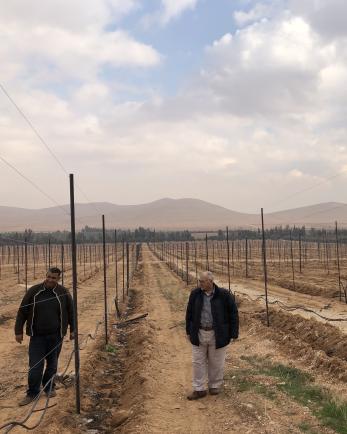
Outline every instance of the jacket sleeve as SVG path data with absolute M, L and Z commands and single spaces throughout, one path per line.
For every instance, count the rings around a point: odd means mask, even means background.
M 193 296 L 191 292 L 187 306 L 186 313 L 186 334 L 189 335 L 190 335 L 190 324 L 192 321 L 192 310 L 193 300 L 192 302 Z
M 227 302 L 229 318 L 229 330 L 230 338 L 233 339 L 237 339 L 239 334 L 239 319 L 237 306 L 235 300 L 235 296 L 228 292 L 227 297 Z
M 74 313 L 73 304 L 73 300 L 69 290 L 66 289 L 66 301 L 67 311 L 68 323 L 70 327 L 70 332 L 73 332 L 75 328 Z
M 31 305 L 32 301 L 32 291 L 29 289 L 24 296 L 18 310 L 15 325 L 15 335 L 19 335 L 23 334 L 23 329 L 24 325 L 28 318 L 29 312 L 32 307 Z

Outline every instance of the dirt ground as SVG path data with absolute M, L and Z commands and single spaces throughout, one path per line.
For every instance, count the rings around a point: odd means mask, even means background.
M 182 434 L 237 433 L 329 433 L 340 432 L 326 426 L 310 407 L 295 399 L 281 389 L 287 380 L 265 374 L 269 364 L 299 370 L 310 376 L 312 384 L 327 391 L 338 400 L 347 400 L 346 372 L 347 364 L 346 327 L 341 323 L 330 323 L 304 310 L 288 311 L 279 308 L 276 304 L 270 305 L 270 327 L 267 327 L 263 299 L 254 300 L 263 292 L 260 282 L 234 280 L 232 289 L 237 292 L 240 316 L 240 337 L 228 347 L 224 391 L 218 396 L 209 396 L 197 401 L 188 401 L 185 395 L 191 391 L 191 346 L 185 337 L 184 320 L 185 307 L 191 289 L 143 244 L 140 266 L 132 283 L 127 307 L 123 304 L 123 320 L 148 312 L 147 317 L 122 327 L 113 327 L 109 345 L 106 350 L 102 333 L 81 352 L 82 415 L 76 415 L 74 409 L 74 390 L 61 388 L 53 401 L 57 406 L 49 410 L 39 428 L 34 431 L 41 434 L 66 433 L 178 433 Z M 25 390 L 25 376 L 18 373 L 25 370 L 27 348 L 13 342 L 13 311 L 9 304 L 3 314 L 10 317 L 1 327 L 0 349 L 5 356 L 1 358 L 0 424 L 14 418 L 18 420 L 28 410 L 17 408 L 16 403 Z M 96 321 L 101 319 L 103 310 L 101 272 L 84 282 L 79 301 L 81 308 L 80 333 L 85 334 L 94 330 Z M 282 288 L 271 286 L 271 301 L 280 299 L 287 304 L 311 306 L 324 316 L 337 317 L 347 313 L 342 306 L 304 294 L 296 294 Z M 61 361 L 63 365 L 71 349 L 72 343 L 66 341 Z M 225 276 L 217 281 L 225 285 Z M 21 432 L 22 428 L 15 428 L 11 432 Z

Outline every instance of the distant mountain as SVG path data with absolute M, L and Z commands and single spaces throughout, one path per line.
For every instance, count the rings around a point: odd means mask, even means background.
M 179 229 L 210 230 L 228 227 L 233 228 L 256 228 L 260 226 L 260 215 L 241 213 L 197 199 L 173 199 L 165 198 L 150 203 L 135 205 L 118 205 L 105 202 L 86 204 L 76 204 L 75 208 L 76 218 L 76 228 L 87 226 L 101 227 L 101 215 L 105 213 L 106 227 L 111 228 L 127 228 L 132 229 L 140 226 L 159 229 Z M 32 210 L 28 209 L 0 206 L 0 231 L 20 231 L 29 228 L 36 231 L 46 231 L 70 229 L 69 205 L 64 206 Z M 266 227 L 277 225 L 302 225 L 318 227 L 333 226 L 336 219 L 340 226 L 347 226 L 347 204 L 331 202 L 266 214 L 265 219 Z

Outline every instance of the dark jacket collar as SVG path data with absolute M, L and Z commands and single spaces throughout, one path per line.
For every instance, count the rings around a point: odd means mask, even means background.
M 214 297 L 218 296 L 219 291 L 219 287 L 214 283 L 213 296 L 212 298 L 216 298 Z M 202 295 L 204 294 L 202 289 L 199 286 L 200 294 Z

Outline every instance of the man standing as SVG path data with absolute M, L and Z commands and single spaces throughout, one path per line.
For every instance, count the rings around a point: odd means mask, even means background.
M 225 289 L 217 286 L 213 281 L 213 275 L 209 270 L 200 274 L 199 279 L 200 286 L 193 290 L 190 295 L 186 313 L 186 333 L 192 345 L 193 367 L 193 392 L 186 397 L 190 400 L 193 400 L 202 398 L 207 395 L 206 386 L 206 376 L 208 379 L 208 386 L 210 395 L 217 395 L 223 383 L 224 366 L 227 346 L 232 339 L 237 339 L 239 326 L 238 311 L 233 295 Z
M 29 361 L 28 384 L 27 394 L 19 403 L 19 405 L 26 405 L 33 401 L 40 391 L 41 383 L 44 388 L 46 395 L 52 396 L 56 395 L 54 381 L 51 388 L 50 380 L 57 372 L 58 359 L 61 349 L 64 337 L 67 331 L 68 325 L 70 325 L 70 339 L 74 339 L 73 303 L 72 298 L 68 290 L 64 287 L 58 284 L 61 272 L 59 268 L 53 267 L 48 270 L 44 282 L 33 286 L 27 291 L 22 301 L 18 311 L 15 326 L 15 338 L 18 343 L 22 343 L 23 339 L 23 327 L 26 322 L 26 334 L 30 336 L 29 351 Z M 46 360 L 46 367 L 44 372 L 44 366 Z

